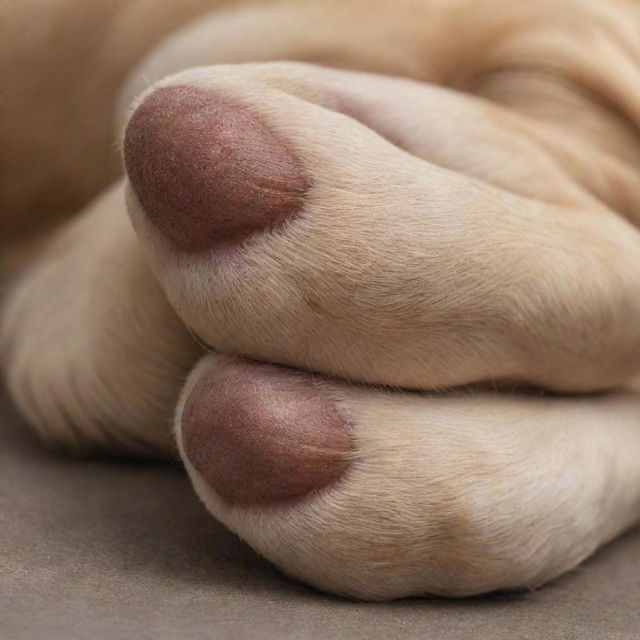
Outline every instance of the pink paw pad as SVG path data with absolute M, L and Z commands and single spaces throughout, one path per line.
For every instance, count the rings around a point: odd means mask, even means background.
M 254 233 L 276 227 L 301 210 L 309 180 L 298 161 L 280 137 L 244 106 L 214 92 L 188 86 L 171 86 L 153 91 L 133 113 L 125 132 L 124 157 L 127 174 L 141 207 L 152 222 L 179 250 L 191 252 L 239 242 Z
M 222 364 L 202 377 L 189 396 L 182 417 L 182 446 L 187 459 L 214 490 L 228 502 L 238 504 L 263 504 L 300 498 L 337 480 L 347 468 L 351 446 L 348 423 L 338 412 L 332 400 L 325 391 L 315 385 L 311 375 L 281 366 L 241 362 L 230 362 Z

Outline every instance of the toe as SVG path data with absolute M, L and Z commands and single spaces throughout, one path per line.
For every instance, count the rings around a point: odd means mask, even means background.
M 180 250 L 197 251 L 240 241 L 252 233 L 276 226 L 300 209 L 307 179 L 299 163 L 283 141 L 244 106 L 218 93 L 189 86 L 169 86 L 153 91 L 133 113 L 125 133 L 124 155 L 127 172 L 134 191 L 145 212 L 155 226 Z

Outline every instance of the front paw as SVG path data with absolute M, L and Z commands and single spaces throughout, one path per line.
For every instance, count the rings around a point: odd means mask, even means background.
M 634 428 L 640 397 L 629 395 L 588 399 L 504 396 L 492 394 L 431 396 L 363 388 L 283 368 L 207 355 L 188 379 L 178 410 L 175 430 L 181 453 L 195 489 L 210 512 L 287 573 L 321 589 L 346 596 L 370 600 L 422 595 L 467 596 L 496 590 L 533 588 L 571 569 L 601 545 L 637 519 L 640 494 L 640 431 Z
M 423 389 L 490 381 L 580 392 L 610 388 L 625 381 L 640 368 L 640 326 L 626 321 L 640 312 L 640 237 L 627 223 L 600 207 L 505 113 L 451 91 L 390 78 L 327 70 L 307 65 L 277 64 L 198 68 L 167 78 L 140 97 L 127 124 L 123 147 L 127 172 L 129 213 L 155 273 L 181 319 L 204 342 L 216 350 L 316 371 L 354 381 Z

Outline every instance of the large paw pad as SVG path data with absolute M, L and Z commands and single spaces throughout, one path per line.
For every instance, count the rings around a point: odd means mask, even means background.
M 214 92 L 188 86 L 172 86 L 155 90 L 141 103 L 131 117 L 125 133 L 124 156 L 127 172 L 134 191 L 144 211 L 158 229 L 181 251 L 197 251 L 240 241 L 253 233 L 275 227 L 300 210 L 308 180 L 300 164 L 281 139 L 244 106 Z
M 326 391 L 315 384 L 311 375 L 278 366 L 232 361 L 220 365 L 203 376 L 191 392 L 182 415 L 182 444 L 185 457 L 213 489 L 228 502 L 240 504 L 256 504 L 295 499 L 326 486 L 338 479 L 347 467 L 350 444 L 348 423 L 338 412 Z

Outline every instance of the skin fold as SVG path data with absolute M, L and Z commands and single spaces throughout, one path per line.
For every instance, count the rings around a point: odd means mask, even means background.
M 640 175 L 640 97 L 640 9 L 633 1 L 485 2 L 481 8 L 470 0 L 275 2 L 167 4 L 150 25 L 135 19 L 135 3 L 108 17 L 100 59 L 73 74 L 64 98 L 75 95 L 93 120 L 72 127 L 56 94 L 0 134 L 15 162 L 3 178 L 9 185 L 2 202 L 5 276 L 11 285 L 0 312 L 0 349 L 6 382 L 17 405 L 45 442 L 78 453 L 113 453 L 181 459 L 206 509 L 284 571 L 325 591 L 372 600 L 421 595 L 468 596 L 495 590 L 534 588 L 571 569 L 640 518 L 640 321 Z M 45 63 L 16 70 L 19 44 L 10 40 L 0 61 L 17 85 L 8 108 L 16 111 L 49 69 Z M 42 149 L 60 150 L 68 143 L 64 164 L 42 161 Z M 79 28 L 65 46 L 78 52 L 90 44 Z M 113 140 L 122 158 L 123 177 L 114 179 Z M 139 31 L 136 45 L 120 51 L 116 43 Z M 76 18 L 88 24 L 102 14 L 97 7 Z M 61 69 L 68 52 L 54 51 Z M 97 193 L 75 216 L 70 211 Z

